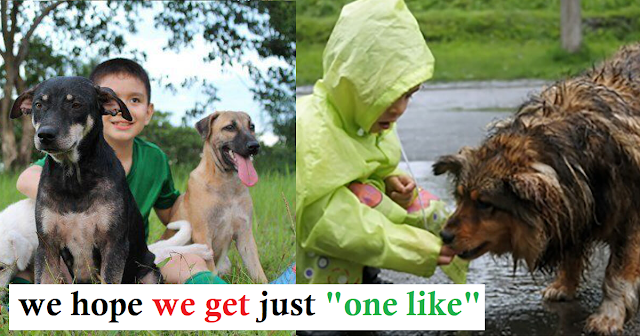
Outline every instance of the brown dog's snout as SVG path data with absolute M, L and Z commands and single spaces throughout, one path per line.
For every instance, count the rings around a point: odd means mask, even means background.
M 247 144 L 247 150 L 250 156 L 251 155 L 257 155 L 260 148 L 258 141 L 252 140 L 254 141 L 249 141 Z
M 451 244 L 453 241 L 455 237 L 455 234 L 452 232 L 448 230 L 445 229 L 440 232 L 440 233 L 443 243 L 447 244 Z

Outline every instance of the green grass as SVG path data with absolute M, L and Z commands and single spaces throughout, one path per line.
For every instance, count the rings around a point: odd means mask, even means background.
M 543 1 L 488 0 L 484 1 L 458 0 L 446 1 L 424 0 L 406 0 L 408 6 L 416 18 L 423 34 L 436 59 L 436 66 L 433 81 L 454 81 L 500 79 L 504 80 L 527 78 L 556 79 L 582 71 L 617 50 L 620 46 L 640 40 L 640 3 L 628 0 L 587 0 L 582 2 L 584 48 L 576 55 L 570 55 L 560 49 L 560 19 L 559 0 Z M 296 38 L 299 45 L 297 51 L 297 85 L 310 85 L 322 76 L 322 52 L 337 19 L 341 8 L 349 0 L 297 0 Z
M 295 178 L 293 174 L 286 174 L 266 172 L 259 174 L 259 183 L 250 189 L 254 207 L 254 226 L 253 231 L 260 254 L 261 262 L 267 278 L 271 280 L 277 278 L 289 265 L 295 261 L 295 230 L 289 216 L 285 201 L 290 203 L 290 208 L 293 209 L 295 197 Z M 233 266 L 233 273 L 221 277 L 229 283 L 252 283 L 235 248 L 231 248 L 230 257 Z M 150 221 L 149 243 L 155 242 L 163 234 L 165 227 L 153 212 Z M 179 167 L 172 170 L 176 188 L 184 192 L 188 180 L 189 168 Z
M 510 41 L 498 42 L 454 42 L 430 43 L 429 46 L 436 60 L 435 71 L 431 81 L 492 80 L 490 79 L 505 80 L 528 78 L 551 79 L 557 79 L 583 71 L 599 61 L 609 56 L 620 47 L 620 43 L 615 41 L 602 41 L 591 43 L 580 53 L 576 55 L 569 55 L 562 51 L 557 45 L 534 40 L 522 43 Z M 298 51 L 298 72 L 297 77 L 298 85 L 309 85 L 322 76 L 322 56 L 323 46 L 302 44 Z
M 262 336 L 283 336 L 294 335 L 295 331 L 226 331 L 222 330 L 218 331 L 134 331 L 9 331 L 9 321 L 8 314 L 0 314 L 0 334 L 4 336 L 24 335 L 35 336 L 48 336 L 53 335 L 76 336 L 131 336 L 135 335 L 168 336 L 180 336 L 184 335 L 195 336 L 208 336 L 212 335 L 221 336 L 251 335 Z
M 289 265 L 295 261 L 295 234 L 294 225 L 287 209 L 287 202 L 290 210 L 295 208 L 295 184 L 294 175 L 290 173 L 286 174 L 274 172 L 259 172 L 260 182 L 250 190 L 253 199 L 254 211 L 254 233 L 260 254 L 260 259 L 268 280 L 274 280 Z M 18 173 L 5 173 L 0 175 L 0 210 L 25 197 L 15 189 Z M 230 253 L 232 268 L 231 274 L 222 277 L 229 283 L 252 283 L 234 246 Z M 175 185 L 182 193 L 185 189 L 191 167 L 174 167 L 173 174 Z M 0 335 L 51 335 L 53 332 L 13 332 L 8 330 L 8 314 L 0 314 Z M 277 331 L 273 332 L 263 331 L 216 331 L 215 335 L 292 335 L 292 331 Z M 157 332 L 144 331 L 140 332 L 118 332 L 117 335 L 211 335 L 213 332 Z M 165 228 L 153 213 L 150 219 L 150 243 L 158 239 Z M 60 332 L 55 334 L 76 335 L 115 335 L 114 332 L 85 332 Z
M 539 10 L 544 9 L 548 10 L 559 11 L 561 0 L 529 0 L 525 1 L 519 0 L 450 0 L 446 1 L 440 0 L 405 0 L 405 2 L 412 11 L 426 11 L 449 10 L 455 9 L 468 11 L 489 10 Z M 353 0 L 296 0 L 296 15 L 310 15 L 318 17 L 338 15 L 342 7 Z M 581 6 L 584 11 L 608 11 L 630 6 L 636 4 L 637 0 L 581 0 Z

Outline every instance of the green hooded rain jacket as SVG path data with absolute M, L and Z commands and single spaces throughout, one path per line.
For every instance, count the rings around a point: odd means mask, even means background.
M 385 196 L 380 206 L 372 208 L 362 203 L 347 187 L 351 182 L 358 181 L 372 185 L 384 193 L 384 178 L 400 173 L 397 169 L 401 154 L 399 142 L 394 128 L 375 135 L 369 132 L 373 124 L 391 104 L 412 88 L 429 79 L 434 70 L 434 59 L 424 40 L 416 21 L 402 0 L 360 0 L 345 6 L 325 48 L 323 58 L 324 77 L 316 83 L 312 94 L 298 99 L 296 105 L 296 191 L 297 283 L 362 283 L 363 265 L 397 270 L 423 276 L 433 275 L 442 243 L 438 237 L 425 229 L 421 216 L 411 214 Z M 433 201 L 426 212 L 430 229 L 436 233 L 446 218 L 443 202 Z M 464 282 L 465 268 L 453 265 L 453 269 L 446 273 L 457 282 Z

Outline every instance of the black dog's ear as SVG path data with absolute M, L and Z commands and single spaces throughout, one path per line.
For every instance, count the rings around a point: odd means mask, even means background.
M 17 118 L 25 114 L 30 114 L 32 109 L 33 100 L 33 96 L 36 89 L 37 85 L 35 87 L 31 88 L 24 92 L 14 101 L 10 114 L 10 118 L 13 119 Z
M 215 120 L 220 114 L 219 112 L 214 112 L 214 113 L 208 116 L 203 118 L 196 123 L 195 127 L 196 129 L 204 140 L 206 140 L 210 135 L 211 130 L 211 126 Z
M 102 106 L 104 115 L 109 115 L 116 116 L 120 112 L 123 118 L 128 121 L 132 121 L 132 117 L 125 103 L 120 99 L 117 96 L 113 90 L 109 88 L 105 87 L 101 87 L 96 85 L 95 88 L 98 96 L 99 104 Z

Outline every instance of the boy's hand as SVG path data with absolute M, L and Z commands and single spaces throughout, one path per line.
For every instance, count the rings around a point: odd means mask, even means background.
M 42 171 L 42 167 L 36 165 L 32 165 L 22 172 L 17 181 L 17 190 L 29 198 L 35 200 L 37 196 L 38 187 Z
M 451 263 L 456 254 L 456 252 L 448 246 L 444 245 L 443 245 L 440 251 L 440 253 L 438 257 L 437 264 L 438 265 L 442 266 L 443 265 L 447 265 Z
M 399 175 L 397 176 L 391 176 L 385 179 L 386 193 L 393 201 L 397 203 L 405 209 L 409 207 L 413 199 L 414 189 L 416 188 L 416 184 L 414 180 L 410 177 L 406 175 Z

